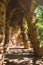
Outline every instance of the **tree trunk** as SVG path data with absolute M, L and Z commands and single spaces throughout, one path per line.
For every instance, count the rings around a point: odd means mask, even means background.
M 6 53 L 6 47 L 9 42 L 9 31 L 10 21 L 9 23 L 8 18 L 7 13 L 8 15 L 7 8 L 7 1 L 5 2 L 4 0 L 3 3 L 4 1 L 5 3 L 6 13 L 5 11 L 6 14 L 5 19 L 6 17 L 5 22 L 5 35 L 4 46 L 4 53 Z
M 29 33 L 30 40 L 32 44 L 34 51 L 36 55 L 42 55 L 42 52 L 40 48 L 40 42 L 38 32 L 35 26 L 33 26 L 31 25 L 33 24 L 29 25 L 29 29 L 30 29 L 28 33 Z M 30 26 L 31 26 L 31 27 L 30 28 Z
M 35 7 L 34 9 L 34 3 L 33 5 L 34 0 L 32 0 L 31 5 L 30 11 L 27 15 L 26 18 L 28 22 L 29 30 L 29 32 L 28 33 L 32 44 L 35 54 L 39 56 L 42 56 L 42 52 L 43 53 L 41 48 L 40 47 L 40 42 L 38 32 L 36 26 L 34 25 L 35 21 L 34 16 L 34 11 Z
M 25 29 L 23 25 L 23 18 L 21 18 L 20 29 L 21 27 L 21 32 L 23 43 L 25 49 L 29 48 L 29 46 L 26 36 Z M 25 21 L 24 20 L 24 22 L 25 22 Z
M 8 21 L 6 21 L 5 30 L 5 39 L 4 46 L 6 49 L 6 46 L 9 42 L 9 26 Z M 4 51 L 6 50 L 5 48 Z

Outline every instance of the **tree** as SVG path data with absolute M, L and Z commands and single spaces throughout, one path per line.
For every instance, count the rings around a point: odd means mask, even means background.
M 43 6 L 39 5 L 35 10 L 36 16 L 35 17 L 37 21 L 38 19 L 38 22 L 36 24 L 37 27 L 39 32 L 41 45 L 43 45 Z
M 34 11 L 35 7 L 33 6 L 35 6 L 35 2 L 34 1 L 36 0 L 33 0 L 32 0 L 30 9 L 30 13 L 29 11 L 26 17 L 26 18 L 28 22 L 29 30 L 28 34 L 29 33 L 30 38 L 34 51 L 36 55 L 41 56 L 42 56 L 43 52 L 41 47 L 40 49 L 40 42 L 38 32 L 36 26 L 34 25 L 35 21 L 34 16 Z M 37 2 L 38 1 L 36 1 L 36 2 Z M 34 3 L 34 4 L 33 5 L 33 3 Z
M 5 36 L 3 47 L 3 56 L 2 60 L 4 61 L 6 50 L 7 47 L 6 46 L 9 42 L 9 22 L 7 20 L 7 6 L 5 2 L 6 1 L 1 0 L 0 3 L 0 12 L 1 16 L 0 21 L 2 25 L 3 29 L 1 30 L 5 32 L 3 33 Z M 3 65 L 3 62 L 2 63 Z

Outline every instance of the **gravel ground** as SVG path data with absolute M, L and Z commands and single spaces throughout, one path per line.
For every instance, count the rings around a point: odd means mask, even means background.
M 5 62 L 3 63 L 3 65 L 43 65 L 43 57 L 40 58 L 39 57 L 33 55 L 33 53 L 30 53 L 30 51 L 28 50 L 27 51 L 24 49 L 26 51 L 20 52 L 19 53 L 17 52 L 17 53 L 13 53 L 12 52 L 7 54 L 6 53 Z M 19 51 L 22 51 L 19 49 Z M 16 49 L 17 50 L 17 49 Z M 29 52 L 29 53 L 28 52 Z
M 22 57 L 24 58 L 13 59 L 9 59 L 11 60 L 7 59 L 6 65 L 43 65 L 43 61 L 42 58 L 37 60 L 35 59 L 37 58 L 31 57 L 33 58 Z
M 10 49 L 10 52 L 5 54 L 6 55 L 5 58 L 5 63 L 4 61 L 3 65 L 43 65 L 43 57 L 39 58 L 40 57 L 34 56 L 34 54 L 33 49 L 28 49 L 30 50 L 26 49 L 14 49 L 16 50 L 12 49 L 16 52 L 12 52 Z M 0 54 L 0 65 L 2 65 L 2 59 L 3 61 L 2 57 L 2 54 Z

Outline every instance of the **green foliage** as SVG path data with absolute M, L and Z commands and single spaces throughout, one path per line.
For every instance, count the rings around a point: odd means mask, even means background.
M 25 31 L 24 29 L 25 33 L 28 33 L 28 26 L 27 21 L 24 17 L 23 19 L 23 24 Z
M 39 21 L 36 25 L 38 29 L 43 29 L 43 26 Z
M 34 13 L 36 13 L 36 18 L 38 21 L 42 21 L 43 19 L 43 6 L 38 5 L 40 6 L 36 8 Z
M 36 23 L 37 29 L 38 27 L 40 38 L 42 46 L 43 44 L 43 6 L 40 6 L 35 9 L 36 17 L 35 18 L 39 21 Z

